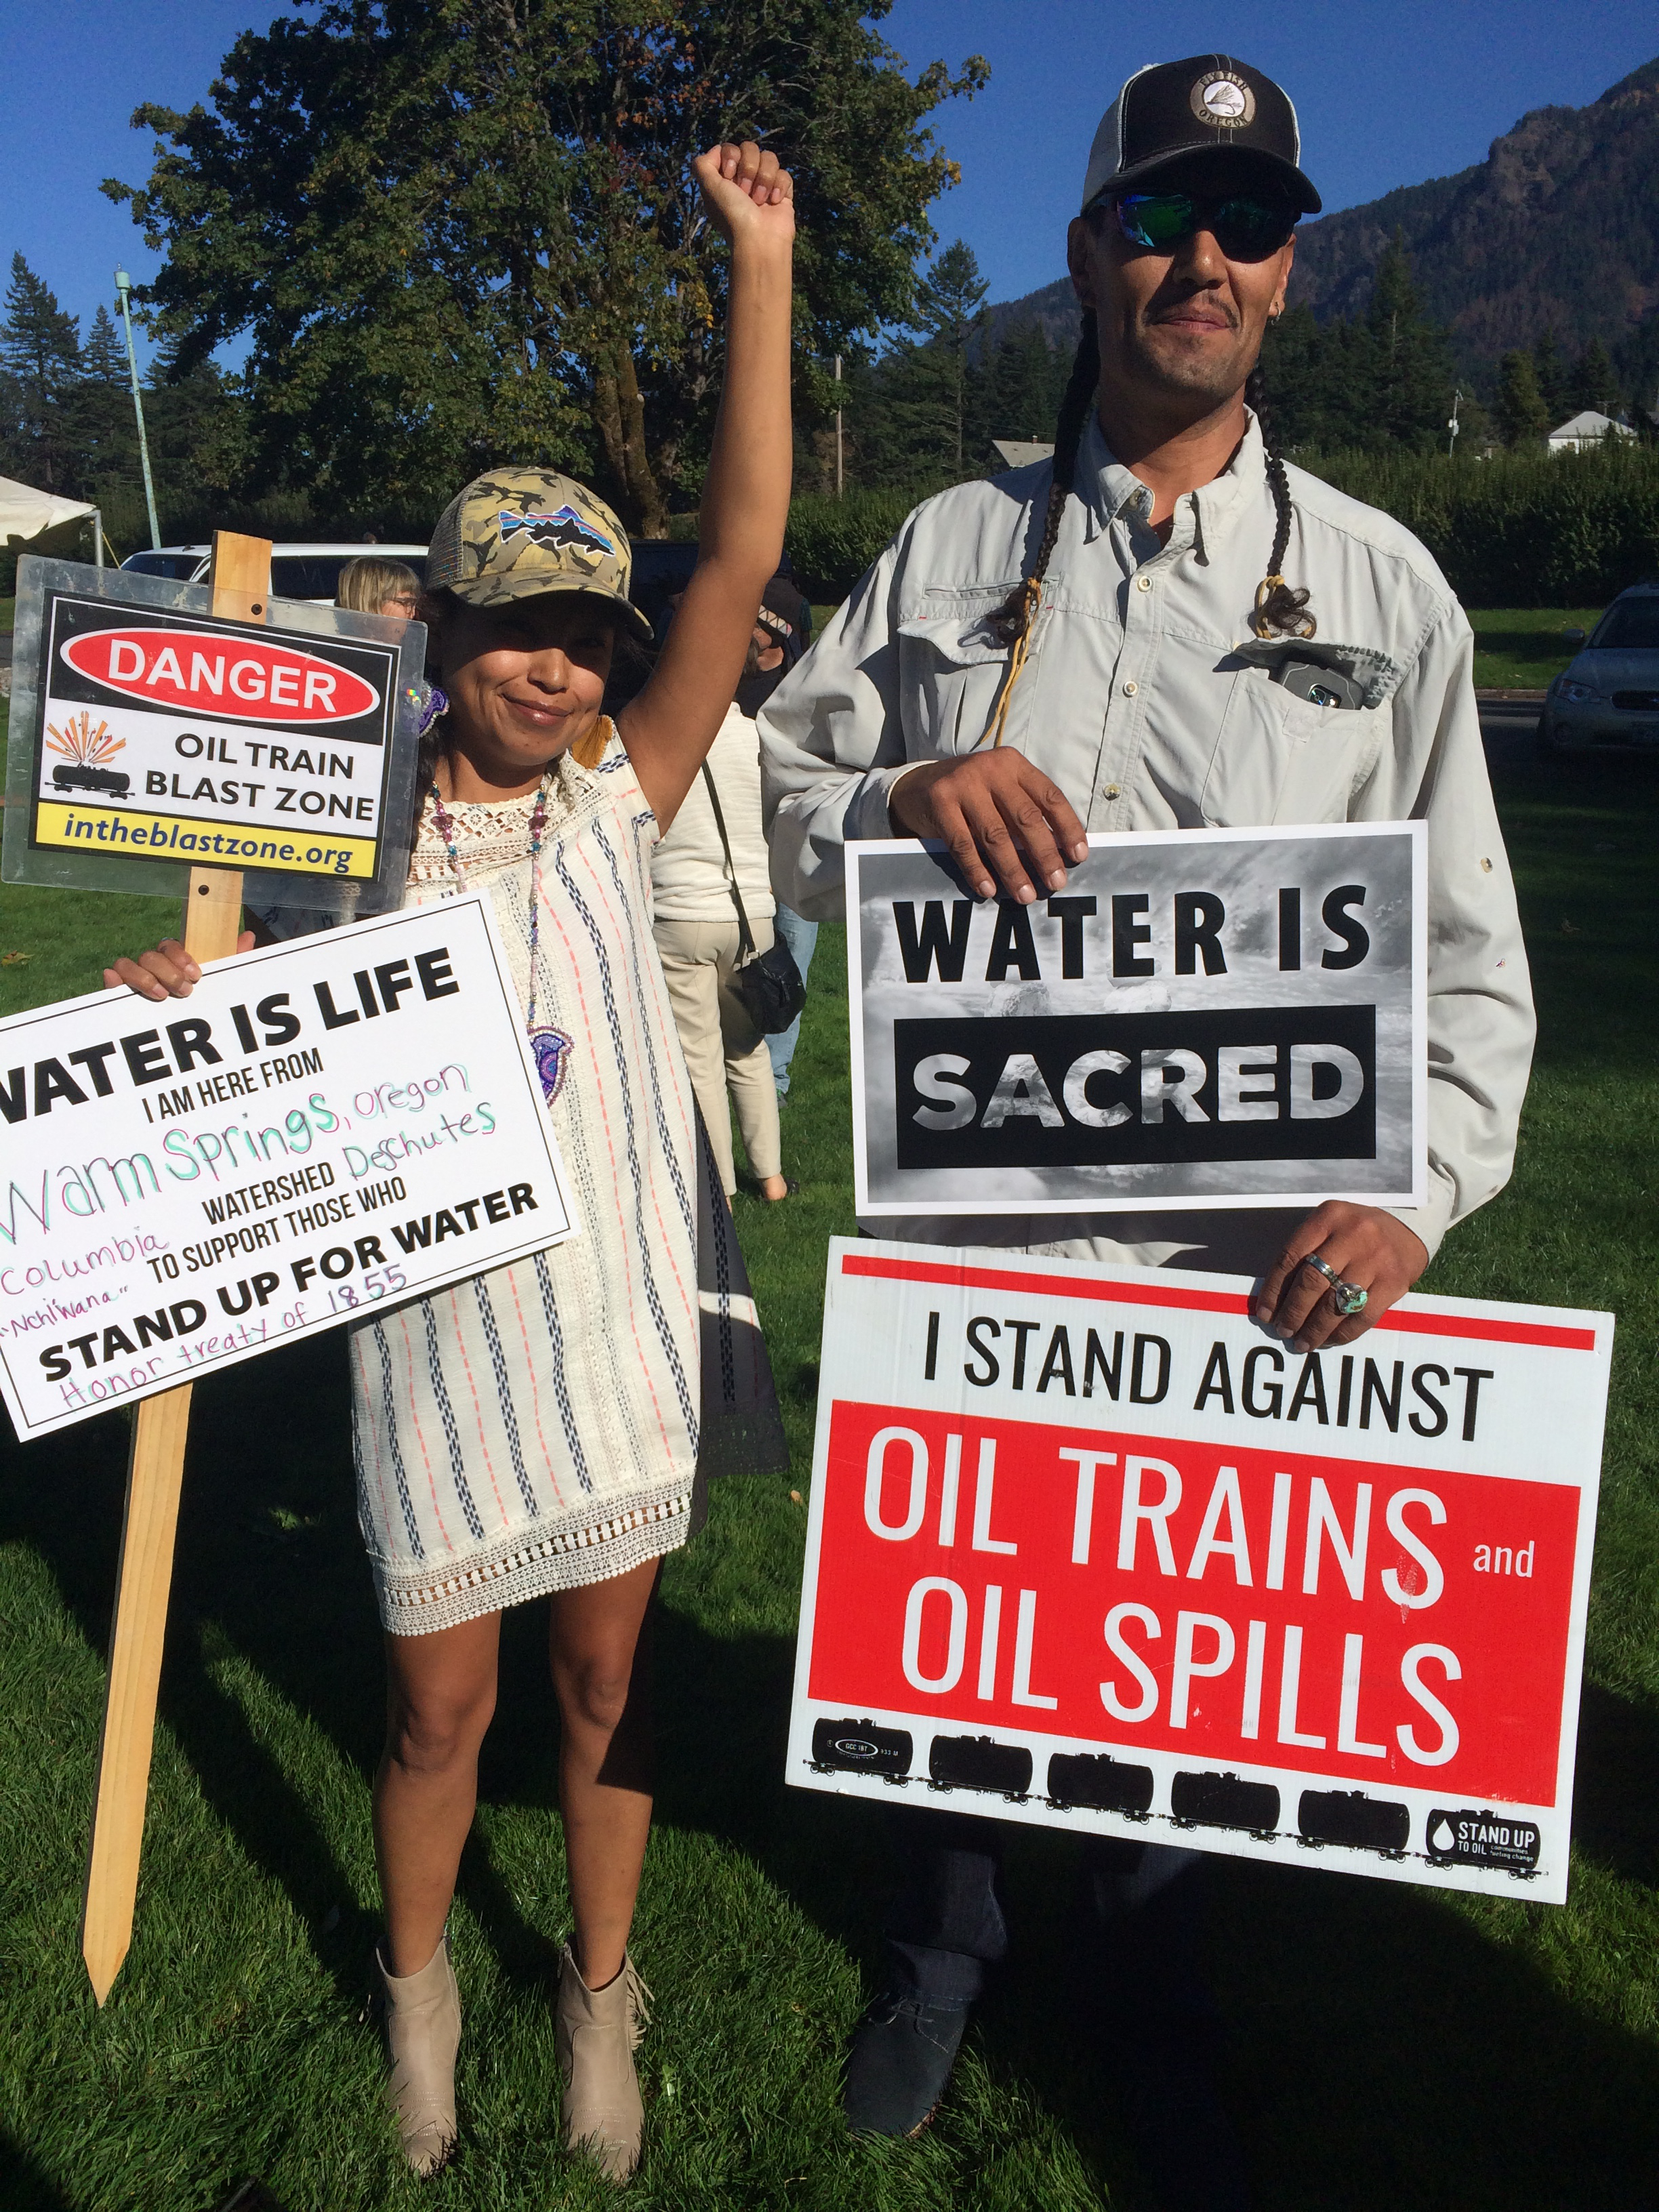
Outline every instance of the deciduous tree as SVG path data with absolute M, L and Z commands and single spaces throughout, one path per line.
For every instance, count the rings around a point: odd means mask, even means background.
M 913 82 L 872 28 L 890 0 L 762 0 L 751 8 L 618 0 L 302 0 L 306 15 L 238 39 L 204 106 L 137 111 L 161 143 L 143 189 L 109 183 L 167 260 L 145 298 L 192 362 L 246 332 L 258 477 L 312 484 L 336 497 L 428 495 L 435 503 L 472 471 L 494 462 L 550 462 L 598 473 L 635 527 L 659 534 L 681 477 L 694 479 L 716 384 L 724 259 L 702 216 L 689 167 L 694 152 L 720 137 L 761 136 L 795 171 L 803 234 L 797 265 L 803 356 L 850 352 L 853 337 L 910 312 L 916 255 L 932 240 L 927 210 L 956 172 L 926 127 L 939 102 L 986 82 L 985 64 L 931 64 Z

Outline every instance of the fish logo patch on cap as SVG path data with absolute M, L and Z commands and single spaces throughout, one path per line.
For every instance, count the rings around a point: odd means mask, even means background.
M 500 509 L 498 521 L 502 543 L 509 542 L 520 531 L 528 531 L 532 544 L 554 550 L 571 549 L 616 556 L 617 545 L 567 503 L 551 512 L 533 512 L 524 514 Z
M 1189 98 L 1193 113 L 1202 122 L 1222 128 L 1234 128 L 1249 125 L 1255 113 L 1255 100 L 1251 88 L 1239 76 L 1231 72 L 1212 71 L 1194 82 Z

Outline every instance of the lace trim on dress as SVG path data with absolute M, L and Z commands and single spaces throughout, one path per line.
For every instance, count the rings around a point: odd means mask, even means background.
M 448 1572 L 376 1567 L 383 1620 L 393 1635 L 426 1634 L 465 1621 L 491 1607 L 479 1603 L 479 1593 L 499 1590 L 495 1606 L 520 1604 L 556 1590 L 585 1585 L 595 1579 L 592 1554 L 603 1552 L 606 1579 L 683 1545 L 689 1532 L 693 1494 L 689 1491 L 623 1506 L 589 1523 L 538 1536 L 519 1531 Z

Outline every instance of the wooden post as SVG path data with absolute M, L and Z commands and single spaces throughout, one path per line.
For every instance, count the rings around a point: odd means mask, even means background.
M 102 2006 L 126 1955 L 131 1935 L 191 1391 L 188 1383 L 141 1401 L 137 1409 L 130 1459 L 106 1700 L 82 1931 L 82 1954 L 98 2004 Z M 183 921 L 183 945 L 198 963 L 234 953 L 242 915 L 241 871 L 191 868 Z M 212 613 L 259 623 L 266 617 L 271 542 L 222 532 L 214 535 Z

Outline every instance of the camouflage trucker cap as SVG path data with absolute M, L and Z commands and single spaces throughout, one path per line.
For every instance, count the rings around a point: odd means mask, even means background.
M 507 470 L 487 473 L 470 482 L 444 511 L 433 532 L 426 571 L 428 589 L 449 589 L 467 604 L 482 609 L 545 593 L 580 592 L 610 601 L 635 639 L 648 644 L 653 637 L 650 623 L 627 597 L 632 564 L 629 539 L 611 510 L 583 485 L 562 474 L 540 470 Z

